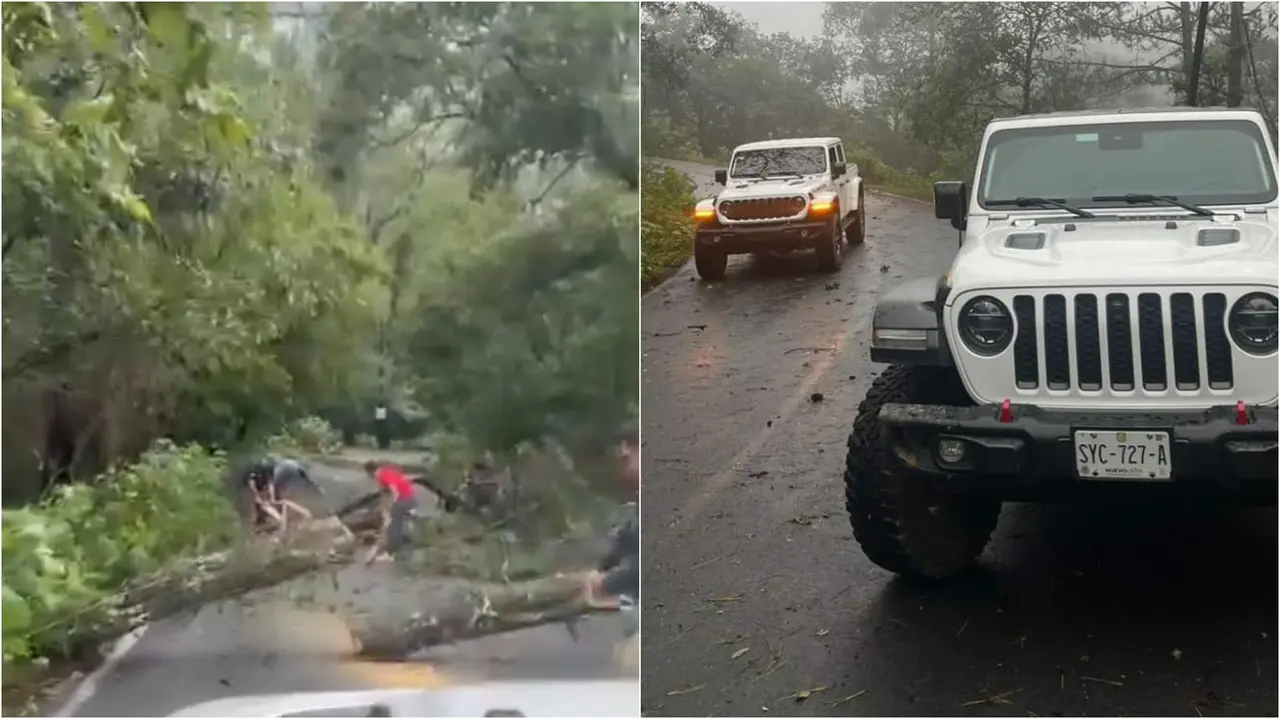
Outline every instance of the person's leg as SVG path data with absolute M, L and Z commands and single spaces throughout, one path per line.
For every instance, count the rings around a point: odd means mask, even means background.
M 408 529 L 415 503 L 412 498 L 398 499 L 392 504 L 390 511 L 390 520 L 386 532 L 387 539 L 385 548 L 388 554 L 394 556 L 408 543 Z

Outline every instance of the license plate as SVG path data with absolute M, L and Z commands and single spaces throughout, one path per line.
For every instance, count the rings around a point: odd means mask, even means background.
M 1090 431 L 1075 431 L 1075 452 L 1078 476 L 1085 479 L 1167 480 L 1171 478 L 1171 457 L 1169 436 L 1168 432 L 1134 431 Z

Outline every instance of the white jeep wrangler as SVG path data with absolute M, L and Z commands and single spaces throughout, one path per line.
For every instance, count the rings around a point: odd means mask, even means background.
M 856 165 L 847 164 L 842 143 L 837 137 L 764 141 L 739 146 L 733 150 L 729 170 L 715 170 L 715 181 L 725 187 L 717 197 L 699 201 L 693 210 L 697 225 L 694 241 L 695 266 L 703 279 L 723 279 L 728 255 L 750 253 L 782 253 L 813 248 L 823 271 L 838 271 L 844 254 L 844 242 L 861 243 L 866 229 L 862 182 Z
M 985 130 L 972 191 L 963 181 L 935 185 L 935 214 L 961 231 L 961 246 L 946 276 L 906 282 L 881 298 L 874 313 L 871 360 L 891 365 L 872 384 L 858 412 L 847 447 L 846 496 L 854 535 L 871 561 L 898 574 L 932 577 L 951 576 L 976 561 L 995 527 L 1002 500 L 1035 501 L 1122 491 L 1275 505 L 1277 499 L 1278 261 L 1277 154 L 1261 115 L 1244 110 L 1174 108 L 1150 111 L 1062 113 L 997 120 Z

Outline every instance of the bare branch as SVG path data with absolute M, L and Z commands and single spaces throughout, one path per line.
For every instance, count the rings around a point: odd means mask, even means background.
M 469 113 L 457 111 L 443 113 L 422 119 L 409 129 L 402 133 L 392 138 L 384 140 L 374 140 L 370 143 L 377 149 L 384 149 L 398 145 L 411 137 L 426 126 L 447 121 L 453 119 L 470 119 Z
M 582 155 L 575 155 L 573 158 L 569 159 L 565 166 L 548 184 L 537 197 L 529 202 L 530 208 L 535 208 L 540 205 L 555 186 L 572 170 L 577 166 L 578 162 L 582 159 Z

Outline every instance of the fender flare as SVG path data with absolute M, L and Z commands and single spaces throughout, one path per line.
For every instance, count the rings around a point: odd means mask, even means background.
M 872 362 L 891 364 L 907 364 L 950 367 L 953 363 L 946 336 L 941 324 L 941 309 L 951 289 L 942 278 L 929 278 L 925 277 L 906 281 L 898 285 L 880 298 L 874 310 L 870 354 Z M 876 345 L 878 330 L 912 330 L 924 332 L 925 346 L 911 349 Z
M 859 176 L 851 178 L 850 182 L 853 186 L 852 199 L 852 205 L 849 209 L 850 214 L 857 212 L 861 203 L 861 191 L 863 182 L 863 178 Z

